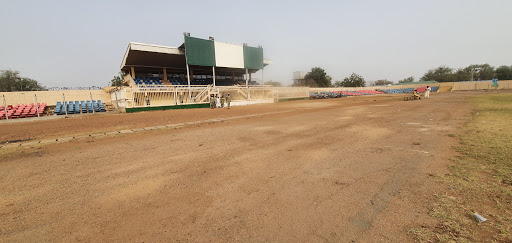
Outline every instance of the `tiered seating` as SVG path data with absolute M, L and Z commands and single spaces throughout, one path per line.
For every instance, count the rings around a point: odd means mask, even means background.
M 93 108 L 95 112 L 106 112 L 106 110 L 101 100 L 93 100 L 92 104 L 91 101 L 87 100 L 89 101 L 75 101 L 65 102 L 63 105 L 61 102 L 57 102 L 54 114 L 61 115 L 67 114 L 66 113 L 66 108 L 68 114 L 93 113 Z M 47 106 L 46 105 L 45 103 L 43 109 Z
M 88 100 L 87 102 L 86 100 L 87 109 L 89 113 L 93 113 L 93 110 L 91 102 Z
M 408 93 L 412 93 L 415 88 L 409 88 L 405 89 L 387 89 L 383 90 L 385 93 L 394 94 Z M 422 87 L 416 88 L 419 93 L 424 93 L 426 89 L 426 86 Z M 436 92 L 439 90 L 439 86 L 435 86 L 431 87 L 431 92 Z
M 3 106 L 0 107 L 0 120 L 9 118 L 9 119 L 13 119 L 30 117 L 34 117 L 38 115 L 40 116 L 43 114 L 46 107 L 46 103 L 38 103 L 37 105 L 31 104 L 28 105 L 24 104 L 19 104 L 14 106 L 10 105 L 6 108 Z M 38 110 L 39 108 L 39 112 L 38 114 Z
M 93 102 L 93 107 L 95 112 L 100 112 L 100 109 L 96 101 L 95 100 L 91 101 Z
M 81 112 L 83 113 L 87 113 L 87 108 L 85 104 L 85 101 L 82 101 L 80 102 L 81 106 Z
M 367 95 L 385 94 L 386 93 L 374 90 L 356 90 L 358 91 L 353 91 L 351 92 L 359 93 Z
M 172 85 L 186 85 L 189 83 L 184 81 L 180 78 L 170 78 L 169 81 Z
M 75 104 L 74 109 L 75 107 L 74 113 L 76 114 L 80 114 L 81 109 L 80 111 L 80 105 L 79 101 L 75 101 Z
M 159 80 L 161 79 L 154 77 L 137 77 L 133 79 L 137 85 L 160 85 L 164 84 Z
M 102 112 L 106 112 L 106 110 L 101 100 L 96 101 L 98 102 L 99 107 L 101 111 Z
M 68 111 L 67 109 L 68 113 L 69 114 L 74 114 L 74 106 L 72 101 L 68 102 L 70 103 L 67 103 Z
M 341 93 L 345 96 L 363 96 L 364 94 L 351 91 L 341 91 Z
M 411 92 L 415 89 L 413 88 L 408 88 L 406 89 L 388 89 L 382 90 L 386 93 L 391 94 L 396 94 L 409 93 L 413 93 Z

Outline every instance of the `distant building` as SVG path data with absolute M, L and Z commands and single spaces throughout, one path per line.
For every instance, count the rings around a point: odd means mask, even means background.
M 295 71 L 297 72 L 293 72 L 293 85 L 296 86 L 304 86 L 305 84 L 305 72 L 299 71 Z

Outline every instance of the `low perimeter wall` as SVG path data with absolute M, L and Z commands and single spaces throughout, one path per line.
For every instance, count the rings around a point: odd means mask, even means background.
M 344 91 L 371 90 L 403 89 L 412 88 L 426 87 L 427 85 L 432 86 L 449 87 L 445 90 L 458 91 L 485 90 L 497 90 L 512 89 L 512 80 L 504 80 L 502 81 L 498 81 L 498 87 L 492 87 L 492 81 L 479 81 L 457 82 L 436 83 L 422 84 L 396 85 L 384 86 L 357 87 L 347 87 L 325 88 L 309 88 L 310 92 L 321 92 Z
M 50 106 L 54 105 L 58 102 L 62 102 L 65 96 L 66 101 L 82 101 L 91 100 L 91 95 L 93 100 L 101 100 L 104 104 L 113 102 L 109 94 L 103 90 L 66 90 L 64 91 L 37 91 L 15 92 L 0 92 L 0 105 L 4 106 L 3 101 L 3 95 L 5 98 L 7 105 L 28 104 L 35 103 L 35 96 L 37 96 L 38 103 L 45 103 Z

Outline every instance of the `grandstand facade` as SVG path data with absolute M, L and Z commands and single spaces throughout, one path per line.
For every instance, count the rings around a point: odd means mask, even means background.
M 252 47 L 245 44 L 239 45 L 220 42 L 211 39 L 203 39 L 192 37 L 186 32 L 184 38 L 184 43 L 178 47 L 172 47 L 130 42 L 124 55 L 120 69 L 127 74 L 124 79 L 127 86 L 113 92 L 113 99 L 117 105 L 126 109 L 146 107 L 153 107 L 185 105 L 207 104 L 212 95 L 226 96 L 228 92 L 235 99 L 241 100 L 268 99 L 273 99 L 272 87 L 261 85 L 252 80 L 252 75 L 260 70 L 263 75 L 263 68 L 272 62 L 263 58 L 263 47 Z

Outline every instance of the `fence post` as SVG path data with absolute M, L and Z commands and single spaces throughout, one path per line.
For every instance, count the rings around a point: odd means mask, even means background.
M 39 112 L 39 106 L 37 100 L 37 96 L 35 93 L 35 101 L 36 107 L 38 118 L 40 117 Z
M 8 114 L 6 102 L 5 97 L 5 95 L 3 95 L 3 99 L 4 107 L 5 114 L 7 121 L 9 119 Z
M 67 108 L 68 108 L 65 100 L 65 96 L 63 92 L 63 104 L 66 116 L 68 115 L 68 113 Z

